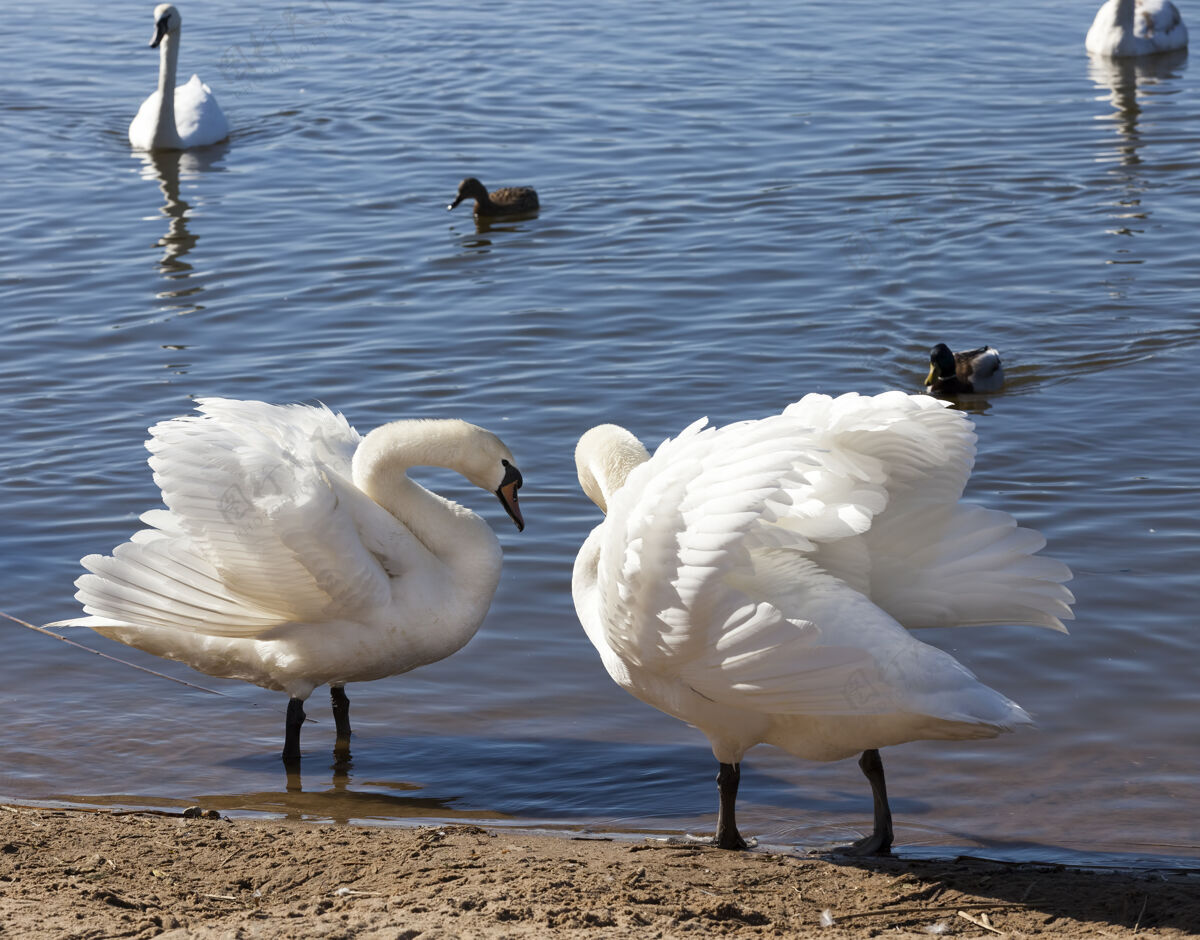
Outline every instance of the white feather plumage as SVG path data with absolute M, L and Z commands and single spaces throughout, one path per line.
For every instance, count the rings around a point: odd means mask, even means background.
M 950 655 L 918 641 L 906 628 L 1025 622 L 1061 631 L 1072 602 L 1065 565 L 1035 555 L 1045 541 L 1006 514 L 959 502 L 973 464 L 975 437 L 969 421 L 934 398 L 893 392 L 871 397 L 809 395 L 776 416 L 715 428 L 698 421 L 649 455 L 629 432 L 608 424 L 587 432 L 575 452 L 582 486 L 608 513 L 578 554 L 572 582 L 577 614 L 614 680 L 635 696 L 705 731 L 721 764 L 737 765 L 748 748 L 765 741 L 805 758 L 830 760 L 913 739 L 988 737 L 1030 721 L 1021 707 L 979 682 Z
M 486 613 L 499 578 L 502 549 L 488 524 L 475 514 L 421 487 L 405 474 L 410 466 L 435 465 L 457 470 L 475 484 L 500 496 L 520 526 L 515 491 L 520 481 L 509 450 L 491 433 L 460 421 L 401 421 L 381 426 L 363 438 L 341 416 L 322 407 L 201 398 L 198 415 L 171 419 L 150 428 L 150 464 L 167 508 L 143 514 L 147 527 L 108 556 L 87 555 L 76 596 L 89 616 L 57 624 L 89 627 L 117 640 L 212 675 L 245 680 L 303 701 L 318 684 L 336 686 L 398 674 L 451 655 L 473 636 Z

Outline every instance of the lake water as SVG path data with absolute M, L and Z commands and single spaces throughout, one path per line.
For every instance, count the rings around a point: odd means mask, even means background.
M 572 452 L 579 433 L 601 420 L 623 423 L 652 445 L 704 414 L 719 422 L 770 414 L 807 392 L 920 390 L 929 346 L 995 344 L 1006 355 L 1009 389 L 972 406 L 981 452 L 967 496 L 1037 527 L 1075 573 L 1072 636 L 1022 627 L 925 634 L 1036 715 L 1040 729 L 980 743 L 916 743 L 885 752 L 900 849 L 1155 864 L 1200 858 L 1200 693 L 1197 625 L 1200 298 L 1200 70 L 1185 59 L 1114 66 L 1090 62 L 1082 47 L 1094 2 L 786 5 L 510 2 L 505 4 L 185 3 L 181 71 L 211 84 L 235 130 L 228 145 L 178 157 L 130 153 L 125 129 L 157 77 L 150 4 L 65 2 L 53 12 L 7 4 L 0 13 L 0 340 L 5 433 L 0 436 L 0 609 L 40 624 L 74 615 L 78 558 L 123 542 L 158 499 L 141 447 L 149 424 L 190 411 L 193 395 L 330 403 L 362 430 L 401 416 L 459 416 L 499 432 L 523 467 L 526 532 L 518 534 L 492 500 L 452 476 L 430 476 L 443 491 L 486 514 L 505 544 L 505 574 L 485 626 L 459 655 L 405 676 L 350 688 L 356 733 L 352 767 L 335 769 L 325 691 L 311 699 L 302 779 L 286 779 L 279 760 L 283 695 L 202 676 L 80 631 L 75 640 L 223 692 L 219 698 L 114 664 L 14 625 L 0 625 L 0 799 L 125 807 L 205 807 L 333 820 L 484 819 L 511 825 L 670 833 L 712 829 L 716 765 L 702 736 L 613 686 L 575 619 L 569 588 L 572 556 L 600 515 L 576 486 Z M 744 832 L 805 849 L 870 828 L 870 794 L 853 761 L 818 766 L 763 747 L 746 758 L 739 809 Z M 465 175 L 491 185 L 536 184 L 544 207 L 538 218 L 477 229 L 467 209 L 444 210 Z

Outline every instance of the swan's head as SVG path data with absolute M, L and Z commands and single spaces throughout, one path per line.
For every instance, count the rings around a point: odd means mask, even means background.
M 956 374 L 956 365 L 954 356 L 948 345 L 939 342 L 931 351 L 929 359 L 930 363 L 930 369 L 924 384 L 931 387 L 938 378 L 947 378 Z
M 488 198 L 487 190 L 477 178 L 470 177 L 463 180 L 458 187 L 456 198 L 447 207 L 450 211 L 466 199 L 484 200 Z
M 157 48 L 164 38 L 177 36 L 181 27 L 181 17 L 177 9 L 172 4 L 160 4 L 154 9 L 155 32 L 150 44 L 150 48 Z
M 523 483 L 523 478 L 510 451 L 496 435 L 485 429 L 462 421 L 452 420 L 444 423 L 438 422 L 442 445 L 447 446 L 451 459 L 446 464 L 461 473 L 470 483 L 495 494 L 519 531 L 523 531 L 524 523 L 517 494 Z
M 577 472 L 582 491 L 606 514 L 610 499 L 624 484 L 630 472 L 637 466 L 649 459 L 649 454 L 645 447 L 631 432 L 617 425 L 607 424 L 593 427 L 580 438 L 575 451 Z

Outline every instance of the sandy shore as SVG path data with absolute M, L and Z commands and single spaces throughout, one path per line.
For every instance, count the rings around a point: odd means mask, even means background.
M 349 938 L 404 940 L 464 937 L 575 937 L 618 938 L 938 936 L 1181 937 L 1200 934 L 1200 872 L 1123 873 L 961 859 L 937 862 L 890 859 L 856 863 L 763 852 L 731 853 L 702 846 L 547 835 L 473 827 L 366 828 L 138 813 L 110 813 L 0 806 L 0 937 Z

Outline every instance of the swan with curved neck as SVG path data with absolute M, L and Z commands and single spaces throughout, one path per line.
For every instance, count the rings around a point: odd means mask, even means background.
M 1178 10 L 1170 0 L 1108 0 L 1099 9 L 1086 36 L 1085 47 L 1089 54 L 1116 57 L 1130 57 L 1156 54 L 1186 48 L 1188 40 L 1187 29 Z
M 239 679 L 289 694 L 283 759 L 297 761 L 304 702 L 317 685 L 330 685 L 339 746 L 347 750 L 350 731 L 345 684 L 396 675 L 449 656 L 471 639 L 485 617 L 500 576 L 502 551 L 489 525 L 475 513 L 423 487 L 407 475 L 412 466 L 438 466 L 455 470 L 476 486 L 495 494 L 519 530 L 524 526 L 517 496 L 523 480 L 508 448 L 491 432 L 459 420 L 413 420 L 388 423 L 361 437 L 340 416 L 322 407 L 268 405 L 260 402 L 201 399 L 198 416 L 176 418 L 151 427 L 150 463 L 167 508 L 142 515 L 147 527 L 108 556 L 87 555 L 76 595 L 88 615 L 58 625 L 89 627 L 116 640 L 216 676 Z
M 874 831 L 849 848 L 858 855 L 886 852 L 894 839 L 879 748 L 912 740 L 985 738 L 1030 723 L 1021 707 L 979 681 L 949 655 L 912 637 L 910 628 L 1022 623 L 1063 631 L 1062 619 L 1071 617 L 1067 567 L 1035 554 L 1045 541 L 1006 514 L 959 502 L 974 456 L 974 435 L 966 418 L 930 397 L 891 392 L 872 397 L 810 395 L 774 416 L 713 429 L 701 418 L 650 455 L 633 434 L 617 425 L 596 426 L 580 439 L 575 454 L 580 485 L 606 514 L 578 551 L 571 588 L 579 620 L 613 680 L 637 697 L 705 733 L 720 767 L 716 845 L 728 849 L 747 847 L 734 821 L 741 759 L 757 743 L 771 744 L 802 758 L 827 761 L 861 754 L 860 765 L 873 791 Z
M 161 4 L 154 9 L 155 31 L 149 46 L 160 50 L 158 89 L 144 101 L 129 128 L 129 141 L 134 148 L 147 151 L 188 149 L 217 143 L 230 136 L 228 123 L 211 89 L 194 74 L 186 85 L 176 86 L 176 80 L 181 31 L 181 14 L 172 4 Z

